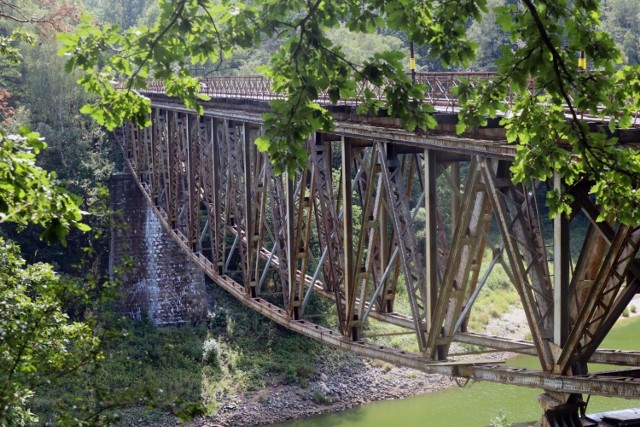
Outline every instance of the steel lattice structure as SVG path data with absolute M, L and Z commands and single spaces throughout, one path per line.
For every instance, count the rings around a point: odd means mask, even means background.
M 549 414 L 568 403 L 579 407 L 581 394 L 640 398 L 640 353 L 598 349 L 600 344 L 640 286 L 640 267 L 637 257 L 640 241 L 640 228 L 598 220 L 599 210 L 590 197 L 588 180 L 571 187 L 576 209 L 588 219 L 588 229 L 574 266 L 570 255 L 569 234 L 573 219 L 560 216 L 548 222 L 538 199 L 547 186 L 563 186 L 558 177 L 551 183 L 514 184 L 509 170 L 516 149 L 495 137 L 495 129 L 468 139 L 448 134 L 446 125 L 434 136 L 416 135 L 394 127 L 336 115 L 336 132 L 311 134 L 307 142 L 309 164 L 294 176 L 275 176 L 265 154 L 258 152 L 253 142 L 262 132 L 260 112 L 233 99 L 264 99 L 269 92 L 263 81 L 252 77 L 217 82 L 232 88 L 228 94 L 217 93 L 225 101 L 208 104 L 202 117 L 153 92 L 152 126 L 146 129 L 124 126 L 122 142 L 127 163 L 166 230 L 215 282 L 255 311 L 292 330 L 335 347 L 428 372 L 545 389 L 543 407 Z M 466 331 L 478 295 L 496 263 L 501 265 L 518 293 L 527 318 L 532 341 L 515 340 Z M 538 356 L 541 370 L 511 369 L 495 362 L 452 357 L 454 343 L 471 344 L 492 350 L 517 352 Z M 412 353 L 382 346 L 366 332 L 371 321 L 384 321 L 415 334 L 418 352 Z M 588 374 L 588 364 L 594 362 L 632 367 L 618 372 Z M 318 296 L 330 302 L 324 312 L 308 315 L 310 301 Z M 318 314 L 330 318 L 335 330 L 311 321 Z M 400 301 L 408 310 L 396 313 Z M 552 232 L 545 241 L 544 226 Z

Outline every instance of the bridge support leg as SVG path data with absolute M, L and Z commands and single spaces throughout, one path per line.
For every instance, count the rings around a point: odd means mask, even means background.
M 114 225 L 111 232 L 110 275 L 119 279 L 121 297 L 119 304 L 121 312 L 135 320 L 141 320 L 146 316 L 157 325 L 182 324 L 200 321 L 206 317 L 207 312 L 205 280 L 203 272 L 182 252 L 180 248 L 165 231 L 160 220 L 146 202 L 144 194 L 136 184 L 134 176 L 126 173 L 111 176 L 110 185 L 110 205 L 112 209 L 121 211 L 121 215 L 114 219 Z M 131 268 L 123 268 L 126 262 L 131 262 Z M 147 193 L 150 201 L 151 194 Z
M 361 337 L 362 333 L 362 327 L 357 314 L 354 314 L 353 317 L 351 331 L 351 340 L 354 341 L 359 341 Z

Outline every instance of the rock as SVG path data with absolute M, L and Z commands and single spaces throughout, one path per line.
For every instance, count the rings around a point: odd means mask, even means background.
M 328 380 L 328 378 L 326 374 L 322 373 L 320 373 L 320 377 L 319 375 L 320 381 L 325 382 L 329 381 Z
M 323 381 L 320 381 L 318 384 L 318 390 L 326 396 L 331 394 L 331 391 Z

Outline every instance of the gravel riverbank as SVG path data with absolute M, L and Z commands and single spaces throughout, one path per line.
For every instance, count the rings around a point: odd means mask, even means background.
M 274 378 L 267 387 L 257 391 L 234 395 L 225 395 L 218 398 L 218 410 L 216 415 L 197 419 L 184 425 L 191 427 L 236 427 L 269 425 L 326 413 L 336 412 L 355 407 L 368 402 L 397 399 L 433 392 L 456 385 L 454 381 L 448 377 L 397 367 L 384 363 L 356 358 L 357 362 L 339 368 L 323 366 L 317 366 L 318 373 L 309 378 L 308 384 L 288 383 L 283 378 Z M 527 333 L 526 318 L 521 307 L 517 306 L 497 319 L 492 319 L 487 327 L 487 332 L 513 338 L 523 339 Z M 501 360 L 511 357 L 512 353 L 495 353 L 484 357 Z M 636 296 L 630 305 L 640 306 L 640 296 Z M 175 420 L 166 420 L 165 426 L 175 425 Z M 639 310 L 630 313 L 630 316 L 639 315 Z
M 455 384 L 450 378 L 440 375 L 428 374 L 405 368 L 400 368 L 368 361 L 361 361 L 354 365 L 337 369 L 319 369 L 319 373 L 310 379 L 308 386 L 304 388 L 297 384 L 276 383 L 267 388 L 251 393 L 225 397 L 220 400 L 218 413 L 214 416 L 198 419 L 186 424 L 190 427 L 227 427 L 267 425 L 326 413 L 342 411 L 368 402 L 401 398 L 428 393 L 449 387 Z

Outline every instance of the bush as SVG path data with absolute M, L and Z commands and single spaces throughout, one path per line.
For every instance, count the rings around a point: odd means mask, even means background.
M 298 365 L 296 368 L 296 373 L 299 378 L 306 379 L 316 376 L 318 373 L 317 369 L 311 365 L 305 365 L 307 364 L 303 365 Z
M 292 383 L 296 381 L 297 375 L 296 367 L 291 364 L 288 364 L 285 369 L 284 373 L 286 378 L 288 382 Z
M 218 357 L 220 353 L 220 349 L 219 345 L 215 339 L 211 338 L 205 341 L 203 345 L 203 349 L 202 358 L 204 364 L 209 366 L 213 368 L 220 368 Z
M 313 397 L 313 401 L 317 404 L 327 405 L 332 403 L 332 399 L 331 397 L 324 394 L 320 391 L 315 391 Z
M 637 311 L 637 307 L 635 305 L 631 305 L 630 308 L 631 313 L 636 313 Z
M 499 414 L 491 420 L 491 424 L 490 427 L 509 427 L 513 426 L 513 424 L 509 422 L 506 416 L 506 415 L 501 412 L 499 412 Z
M 622 316 L 626 318 L 629 317 L 630 313 L 629 314 L 629 309 L 627 308 L 625 308 L 622 314 Z

